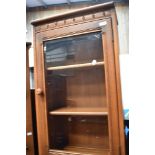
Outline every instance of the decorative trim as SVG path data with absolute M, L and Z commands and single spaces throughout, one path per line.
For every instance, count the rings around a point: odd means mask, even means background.
M 99 11 L 98 12 L 102 10 L 109 10 L 114 8 L 114 2 L 112 1 L 110 2 L 109 2 L 101 4 L 91 6 L 84 8 L 79 9 L 71 11 L 57 15 L 42 19 L 36 20 L 31 22 L 31 24 L 35 26 L 40 25 L 47 23 L 49 23 L 58 19 L 63 19 L 67 17 L 67 18 L 69 17 L 78 16 L 82 14 L 89 14 L 95 11 L 95 12 Z
M 103 12 L 98 12 L 93 14 L 89 14 L 82 16 L 70 18 L 63 20 L 61 20 L 50 23 L 39 26 L 36 26 L 35 29 L 35 33 L 41 33 L 39 32 L 49 31 L 55 29 L 57 29 L 63 27 L 74 25 L 86 22 L 88 22 L 101 19 L 108 17 L 110 17 L 111 13 L 110 11 L 105 11 Z
M 97 29 L 89 29 L 81 31 L 72 32 L 68 33 L 64 33 L 61 35 L 57 35 L 50 37 L 52 36 L 47 37 L 49 36 L 46 37 L 43 37 L 42 40 L 45 41 L 53 39 L 61 39 L 59 38 L 74 36 L 82 34 L 87 34 L 88 33 L 101 31 L 101 29 L 99 28 Z

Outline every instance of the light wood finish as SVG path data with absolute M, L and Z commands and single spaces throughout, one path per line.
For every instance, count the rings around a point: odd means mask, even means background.
M 91 7 L 62 15 L 53 17 L 47 19 L 34 22 L 34 37 L 35 59 L 35 87 L 43 90 L 43 95 L 36 95 L 37 126 L 38 130 L 39 155 L 58 154 L 65 155 L 64 147 L 71 146 L 88 148 L 92 148 L 95 144 L 95 150 L 102 148 L 109 149 L 108 155 L 126 155 L 123 151 L 123 135 L 124 135 L 122 123 L 123 120 L 121 110 L 121 99 L 119 96 L 120 92 L 118 70 L 116 64 L 118 60 L 117 39 L 114 35 L 114 25 L 116 25 L 116 16 L 114 21 L 112 16 L 115 12 L 113 3 L 108 3 Z M 100 31 L 102 34 L 102 40 L 104 57 L 100 62 L 104 61 L 104 67 L 101 65 L 97 67 L 86 67 L 77 69 L 71 68 L 69 69 L 65 68 L 58 70 L 46 70 L 45 66 L 47 67 L 45 63 L 44 56 L 43 45 L 47 40 L 60 38 L 71 35 L 80 35 L 83 33 L 89 33 L 93 31 Z M 72 108 L 72 122 L 68 122 L 68 115 L 49 115 L 49 112 L 53 112 L 59 110 L 64 107 L 76 107 L 81 109 L 85 107 L 94 108 L 100 107 L 108 109 L 108 115 L 102 115 L 98 116 L 92 115 L 74 115 L 76 112 Z M 85 46 L 83 45 L 79 51 L 81 57 L 85 50 L 81 51 Z M 81 124 L 80 121 L 84 116 L 87 122 Z M 103 28 L 100 23 L 105 21 L 108 23 Z M 51 151 L 51 149 L 58 149 L 58 151 Z M 82 155 L 86 153 L 78 152 Z M 98 153 L 98 155 L 103 155 L 103 153 Z M 99 51 L 97 47 L 95 51 Z M 75 64 L 83 64 L 79 62 Z M 72 65 L 74 63 L 66 65 Z M 70 74 L 73 72 L 73 76 Z
M 80 64 L 70 65 L 64 66 L 50 67 L 46 68 L 49 70 L 60 70 L 67 69 L 80 68 L 91 67 L 100 66 L 104 65 L 104 62 L 95 62 L 97 63 L 92 64 L 94 63 L 88 63 Z
M 99 154 L 105 155 L 109 155 L 109 152 L 111 151 L 99 148 L 98 149 L 94 148 L 88 148 L 84 147 L 86 148 L 82 147 L 70 146 L 68 146 L 64 148 L 64 150 L 69 151 L 76 152 L 76 151 L 83 154 L 83 153 L 89 155 L 91 154 L 96 155 L 101 155 Z
M 102 155 L 100 154 L 105 155 L 110 155 L 110 151 L 109 150 L 101 149 L 92 148 L 80 147 L 72 146 L 68 146 L 64 148 L 64 151 L 52 150 L 48 151 L 50 152 L 50 155 L 54 155 L 55 152 L 59 154 L 58 155 L 63 153 L 63 155 Z
M 42 95 L 43 93 L 42 89 L 38 88 L 36 90 L 36 94 L 38 95 Z
M 63 107 L 65 108 L 60 108 L 56 110 L 50 112 L 51 115 L 85 115 L 96 116 L 100 115 L 98 116 L 107 115 L 108 115 L 108 109 L 106 108 L 97 107 L 96 109 L 96 107 L 92 108 L 84 107 L 86 108 L 81 107 L 83 108 L 75 107 Z
M 115 50 L 114 54 L 115 62 L 116 78 L 117 96 L 119 105 L 118 103 L 118 110 L 119 124 L 120 128 L 119 126 L 120 142 L 120 150 L 122 155 L 126 154 L 125 153 L 125 143 L 124 126 L 124 116 L 122 108 L 123 109 L 122 97 L 121 86 L 120 68 L 119 57 L 119 48 L 118 44 L 119 46 L 118 33 L 117 24 L 117 20 L 115 12 L 112 12 L 112 15 L 111 15 L 114 22 L 113 23 L 112 28 L 114 31 L 113 30 L 114 40 L 114 50 Z
M 105 60 L 107 71 L 106 77 L 108 85 L 107 92 L 109 109 L 110 109 L 109 113 L 110 119 L 109 121 L 111 128 L 110 127 L 111 133 L 111 137 L 113 140 L 112 144 L 111 142 L 112 150 L 112 154 L 116 154 L 115 153 L 119 154 L 121 150 L 120 145 L 120 143 L 117 147 L 116 143 L 120 142 L 119 130 L 119 125 L 118 108 L 118 104 L 117 105 L 116 102 L 118 103 L 117 97 L 117 87 L 116 76 L 115 63 L 114 51 L 112 46 L 113 35 L 111 30 L 112 28 L 110 22 L 111 24 L 111 20 L 110 18 L 107 22 L 110 24 L 108 25 L 110 26 L 106 27 L 106 33 L 107 34 L 103 35 L 103 46 L 105 46 L 105 53 L 104 51 Z
M 47 110 L 46 104 L 42 104 L 47 102 L 45 96 L 44 98 L 45 86 L 42 84 L 45 83 L 45 79 L 43 77 L 44 69 L 44 65 L 43 67 L 44 61 L 42 51 L 42 44 L 41 44 L 40 43 L 40 39 L 39 37 L 35 37 L 33 43 L 35 53 L 34 56 L 34 72 L 35 90 L 35 98 L 36 116 L 37 129 L 38 143 L 38 149 L 39 155 L 48 155 L 48 147 L 49 143 L 48 139 L 48 135 L 47 130 L 48 132 L 47 121 L 47 115 L 46 108 Z M 43 90 L 43 95 L 37 95 L 36 90 L 37 88 L 41 88 L 39 89 Z M 38 52 L 40 54 L 37 54 Z M 40 44 L 41 46 L 40 48 Z M 37 53 L 36 52 L 37 50 Z

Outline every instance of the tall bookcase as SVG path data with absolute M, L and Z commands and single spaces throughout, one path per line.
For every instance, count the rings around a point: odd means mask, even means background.
M 35 21 L 31 22 L 34 26 L 34 38 L 35 60 L 35 76 L 37 125 L 38 137 L 39 155 L 121 155 L 125 155 L 124 142 L 123 116 L 121 98 L 120 78 L 118 52 L 117 25 L 117 20 L 113 1 L 105 4 L 97 5 L 74 11 L 50 17 L 45 19 Z

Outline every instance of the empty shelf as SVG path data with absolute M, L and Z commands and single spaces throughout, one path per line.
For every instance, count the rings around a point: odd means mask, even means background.
M 90 116 L 96 115 L 94 116 L 101 115 L 108 115 L 108 110 L 107 108 L 95 107 L 91 108 L 79 107 L 81 108 L 77 107 L 62 107 L 64 108 L 60 108 L 56 110 L 51 111 L 50 114 L 51 115 L 92 115 Z
M 73 146 L 69 146 L 65 147 L 63 150 L 57 151 L 59 150 L 50 150 L 49 153 L 54 153 L 72 155 L 110 155 L 110 151 L 108 149 L 94 148 L 79 147 Z
M 48 66 L 47 70 L 58 70 L 67 69 L 76 68 L 80 68 L 89 67 L 100 66 L 104 65 L 104 63 L 102 60 L 101 62 L 97 62 L 93 64 L 94 63 L 89 63 L 79 64 L 69 65 L 63 66 L 49 67 Z

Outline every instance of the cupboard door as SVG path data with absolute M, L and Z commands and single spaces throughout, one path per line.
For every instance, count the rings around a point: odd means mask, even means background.
M 108 123 L 107 119 L 108 115 L 108 110 L 106 100 L 105 81 L 104 62 L 102 42 L 102 32 L 94 32 L 92 33 L 82 34 L 74 36 L 62 38 L 44 42 L 45 64 L 46 97 L 47 106 L 49 115 L 48 117 L 49 137 L 50 149 L 62 150 L 67 151 L 72 151 L 76 153 L 85 153 L 83 152 L 91 153 L 92 150 L 99 155 L 104 149 L 109 150 L 109 144 Z M 78 148 L 83 148 L 79 151 Z M 96 152 L 98 149 L 98 153 Z
M 63 28 L 56 30 L 50 30 L 36 35 L 36 65 L 36 87 L 38 88 L 36 92 L 36 101 L 37 116 L 39 149 L 40 155 L 51 154 L 86 154 L 86 153 L 94 155 L 119 155 L 119 138 L 118 125 L 116 88 L 115 83 L 115 73 L 112 38 L 111 19 L 107 19 L 105 20 L 96 21 L 70 26 L 64 35 Z M 70 32 L 74 32 L 74 35 L 70 35 Z M 56 38 L 55 34 L 59 35 Z

